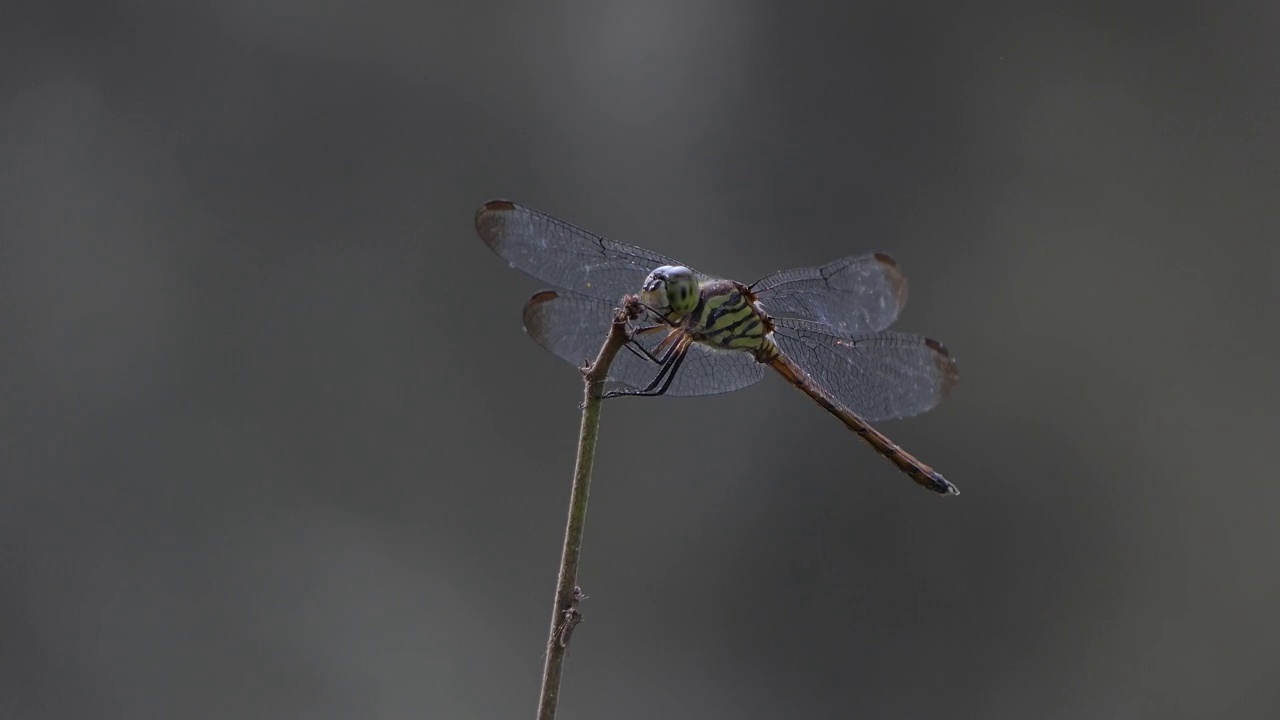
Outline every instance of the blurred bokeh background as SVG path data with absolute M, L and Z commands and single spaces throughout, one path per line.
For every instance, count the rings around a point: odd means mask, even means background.
M 560 717 L 1276 718 L 1280 632 L 1277 331 L 1280 158 L 1280 9 L 1267 3 L 1074 3 L 472 2 L 231 2 L 8 3 L 0 42 L 0 718 L 520 718 L 534 714 L 578 425 L 579 374 L 522 335 L 520 308 L 539 283 L 511 269 L 475 236 L 472 213 L 486 199 L 503 196 L 741 281 L 874 248 L 893 253 L 908 274 L 911 298 L 897 327 L 944 340 L 962 370 L 956 394 L 930 414 L 880 427 L 961 487 L 952 499 L 921 491 L 799 393 L 772 376 L 744 391 L 707 398 L 623 399 L 606 405 L 580 580 L 589 597 L 567 664 Z

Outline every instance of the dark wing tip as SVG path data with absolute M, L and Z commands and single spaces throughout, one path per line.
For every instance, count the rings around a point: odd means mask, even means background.
M 898 308 L 904 307 L 907 299 L 908 290 L 906 277 L 896 260 L 888 254 L 883 252 L 876 252 L 872 255 L 882 266 L 885 277 L 892 289 Z
M 540 314 L 544 304 L 556 300 L 560 297 L 558 291 L 547 289 L 533 294 L 526 303 L 523 310 L 522 318 L 524 331 L 532 336 L 541 343 L 540 337 L 541 331 Z
M 556 290 L 546 289 L 533 294 L 527 302 L 527 305 L 531 306 L 536 305 L 554 300 L 559 297 L 559 293 Z
M 873 254 L 876 259 L 883 264 L 893 267 L 898 267 L 898 264 L 894 258 L 888 254 L 883 252 L 875 252 Z
M 497 198 L 486 201 L 477 212 L 477 216 L 487 212 L 492 212 L 509 211 L 515 209 L 516 205 L 514 202 L 504 199 Z
M 941 384 L 940 389 L 941 398 L 946 398 L 958 383 L 959 375 L 955 359 L 950 354 L 946 347 L 940 342 L 931 338 L 925 338 L 925 345 L 935 352 L 935 363 L 938 370 Z
M 516 204 L 510 201 L 502 199 L 493 199 L 486 202 L 477 209 L 474 219 L 476 230 L 488 243 L 491 220 L 495 215 L 512 211 L 517 208 Z

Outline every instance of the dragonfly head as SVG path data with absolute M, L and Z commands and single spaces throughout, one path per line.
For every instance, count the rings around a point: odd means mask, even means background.
M 682 266 L 662 266 L 655 269 L 646 277 L 640 296 L 643 303 L 666 316 L 683 316 L 692 312 L 697 305 L 699 292 L 699 284 L 694 274 L 689 268 Z

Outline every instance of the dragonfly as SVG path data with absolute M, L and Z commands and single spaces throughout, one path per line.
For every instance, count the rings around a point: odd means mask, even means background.
M 524 331 L 543 348 L 577 367 L 596 354 L 625 296 L 638 295 L 647 325 L 635 323 L 626 351 L 618 354 L 609 369 L 605 396 L 702 396 L 734 391 L 757 383 L 769 367 L 820 405 L 920 486 L 943 495 L 959 495 L 956 486 L 872 426 L 869 422 L 914 416 L 936 407 L 959 382 L 956 363 L 942 343 L 920 335 L 888 330 L 907 301 L 906 279 L 897 262 L 885 252 L 870 252 L 841 258 L 819 266 L 781 270 L 748 284 L 704 274 L 666 255 L 590 233 L 566 221 L 505 199 L 488 200 L 476 211 L 475 226 L 480 239 L 513 267 L 554 288 L 538 291 L 526 303 L 523 314 Z

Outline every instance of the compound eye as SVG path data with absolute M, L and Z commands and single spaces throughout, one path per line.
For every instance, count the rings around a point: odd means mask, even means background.
M 693 273 L 689 268 L 681 266 L 670 267 L 666 274 L 666 293 L 673 309 L 678 312 L 683 313 L 691 311 L 696 303 L 698 291 L 698 282 Z

